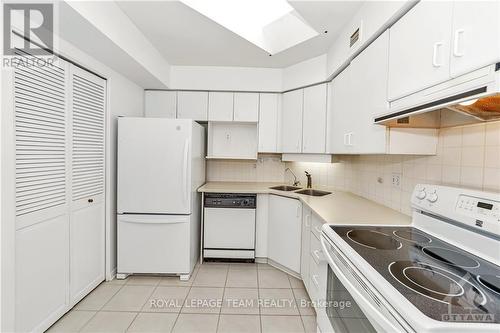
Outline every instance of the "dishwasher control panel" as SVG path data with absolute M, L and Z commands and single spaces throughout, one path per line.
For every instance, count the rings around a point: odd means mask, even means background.
M 226 193 L 205 193 L 204 200 L 204 207 L 207 208 L 239 208 L 256 209 L 256 194 L 248 194 Z

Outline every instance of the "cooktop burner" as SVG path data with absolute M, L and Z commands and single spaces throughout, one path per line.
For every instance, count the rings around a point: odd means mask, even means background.
M 402 247 L 402 243 L 395 239 L 389 234 L 373 230 L 364 230 L 351 230 L 347 232 L 347 237 L 354 242 L 358 244 L 372 249 L 389 250 L 395 250 Z
M 415 231 L 407 230 L 397 230 L 393 231 L 394 235 L 407 241 L 409 241 L 415 243 L 431 243 L 431 239 L 423 234 Z
M 471 257 L 469 254 L 452 250 L 447 248 L 437 247 L 430 247 L 425 247 L 421 250 L 429 256 L 435 259 L 450 265 L 458 266 L 464 268 L 476 268 L 480 266 L 479 262 Z
M 500 294 L 500 277 L 498 274 L 497 276 L 493 275 L 486 275 L 484 276 L 478 276 L 477 279 L 482 285 L 494 292 L 498 294 Z
M 467 295 L 466 300 L 471 300 L 470 306 L 477 304 L 484 305 L 486 302 L 486 297 L 480 290 L 467 280 L 447 270 L 434 266 L 419 262 L 407 261 L 392 262 L 389 266 L 389 271 L 396 280 L 408 288 L 424 296 L 445 304 L 450 303 L 458 305 L 461 297 Z
M 475 322 L 500 323 L 500 267 L 440 240 L 418 229 L 409 227 L 335 226 L 330 227 L 405 298 L 427 316 L 438 321 L 445 321 L 452 315 L 459 314 L 456 320 L 469 321 L 471 317 Z

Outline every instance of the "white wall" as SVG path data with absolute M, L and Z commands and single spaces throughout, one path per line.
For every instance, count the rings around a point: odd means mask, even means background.
M 208 90 L 254 91 L 259 91 L 274 92 L 282 90 L 282 69 L 266 68 L 228 67 L 206 66 L 171 66 L 171 89 Z
M 326 70 L 329 77 L 347 62 L 352 55 L 352 52 L 349 47 L 350 36 L 358 26 L 361 26 L 362 36 L 362 40 L 360 45 L 365 44 L 378 34 L 387 28 L 389 23 L 399 16 L 411 6 L 416 1 L 366 1 L 349 22 L 345 26 L 335 41 L 331 46 L 327 54 L 327 61 Z
M 283 91 L 320 82 L 325 81 L 327 77 L 326 67 L 327 63 L 327 56 L 326 54 L 313 58 L 309 59 L 283 69 Z
M 66 3 L 82 16 L 121 49 L 125 51 L 132 58 L 140 64 L 150 73 L 158 79 L 161 83 L 167 87 L 170 85 L 170 65 L 160 53 L 143 34 L 123 11 L 112 1 L 67 1 Z

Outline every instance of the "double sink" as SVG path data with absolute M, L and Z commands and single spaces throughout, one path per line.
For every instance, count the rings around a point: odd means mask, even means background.
M 314 196 L 322 196 L 327 195 L 332 193 L 330 192 L 312 189 L 302 189 L 299 187 L 287 185 L 280 185 L 278 186 L 270 187 L 270 189 L 272 189 L 282 191 L 294 191 L 294 193 L 307 195 Z

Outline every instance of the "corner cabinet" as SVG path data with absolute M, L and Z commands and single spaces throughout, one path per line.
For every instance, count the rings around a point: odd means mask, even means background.
M 302 145 L 302 153 L 325 153 L 326 135 L 327 96 L 327 83 L 305 88 L 303 96 L 303 122 Z
M 302 205 L 299 200 L 270 194 L 269 199 L 269 210 L 268 233 L 268 258 L 287 269 L 299 274 L 301 262 L 301 241 L 302 219 Z
M 298 90 L 291 91 L 283 94 L 281 136 L 281 151 L 284 153 L 301 153 L 302 149 L 302 137 L 303 103 L 303 99 L 304 93 L 302 88 Z

